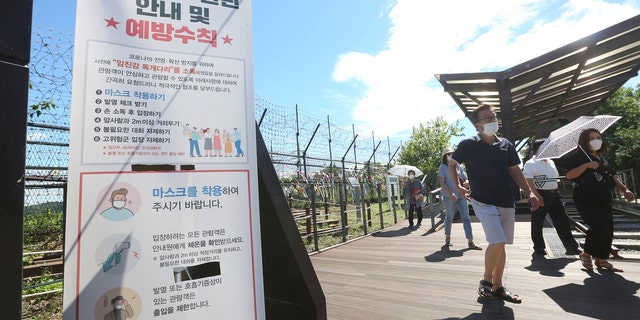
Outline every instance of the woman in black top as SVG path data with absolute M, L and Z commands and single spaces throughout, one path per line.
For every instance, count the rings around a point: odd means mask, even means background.
M 607 261 L 613 238 L 613 215 L 612 211 L 613 193 L 613 187 L 622 190 L 627 201 L 633 201 L 636 197 L 626 186 L 615 177 L 615 172 L 602 155 L 608 151 L 608 146 L 598 129 L 586 129 L 580 134 L 577 151 L 566 161 L 567 169 L 566 178 L 575 181 L 573 196 L 575 205 L 581 217 L 589 226 L 586 236 L 584 250 L 580 257 L 583 267 L 589 270 L 593 270 L 592 255 L 595 259 L 595 266 L 599 269 L 603 268 L 615 272 L 621 272 L 624 270 L 615 267 Z

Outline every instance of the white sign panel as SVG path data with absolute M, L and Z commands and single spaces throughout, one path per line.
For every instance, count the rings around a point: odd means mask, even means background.
M 255 143 L 251 34 L 251 1 L 225 0 L 78 0 L 74 68 L 65 263 L 64 319 L 265 319 L 262 279 Z M 137 170 L 152 167 L 154 171 Z

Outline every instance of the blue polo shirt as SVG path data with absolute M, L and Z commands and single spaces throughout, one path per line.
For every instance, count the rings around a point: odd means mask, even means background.
M 459 163 L 464 163 L 466 168 L 471 190 L 471 197 L 480 202 L 491 205 L 502 207 L 514 207 L 514 202 L 511 187 L 514 182 L 507 170 L 510 167 L 515 166 L 521 163 L 520 159 L 513 144 L 506 139 L 496 137 L 497 140 L 492 144 L 488 144 L 481 139 L 479 135 L 461 141 L 456 150 L 452 155 L 452 158 Z

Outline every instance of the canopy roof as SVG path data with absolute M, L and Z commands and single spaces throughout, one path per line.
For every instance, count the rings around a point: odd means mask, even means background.
M 496 111 L 502 120 L 502 134 L 513 142 L 523 140 L 532 136 L 545 137 L 552 130 L 583 115 L 590 114 L 629 79 L 638 75 L 640 67 L 640 15 L 634 17 L 526 62 L 500 72 L 467 73 L 455 74 L 435 74 L 438 80 L 468 118 L 479 103 L 488 103 L 500 108 Z

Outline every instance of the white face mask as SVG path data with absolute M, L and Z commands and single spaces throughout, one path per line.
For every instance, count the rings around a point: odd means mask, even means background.
M 124 308 L 124 305 L 122 304 L 118 305 L 117 306 L 116 304 L 115 309 L 120 310 Z
M 483 125 L 483 131 L 482 133 L 488 136 L 492 136 L 498 131 L 499 127 L 497 120 L 496 122 L 491 122 Z
M 447 155 L 446 157 L 447 161 L 451 161 L 452 160 L 452 156 L 451 155 Z
M 595 151 L 599 150 L 602 146 L 602 140 L 598 139 L 594 139 L 589 141 L 590 148 L 594 151 Z
M 112 204 L 114 208 L 120 209 L 124 207 L 126 203 L 126 201 L 122 200 L 113 200 Z
M 409 179 L 414 179 L 415 177 L 415 175 L 409 175 L 409 177 L 408 175 Z

